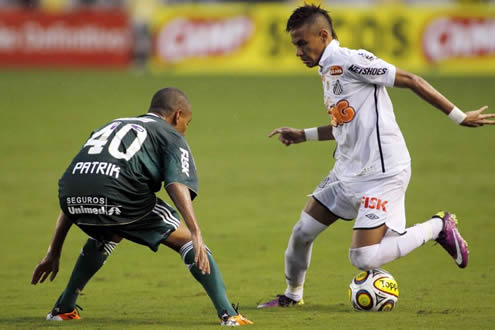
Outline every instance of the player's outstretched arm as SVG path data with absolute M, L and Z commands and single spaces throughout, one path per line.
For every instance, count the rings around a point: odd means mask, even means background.
M 210 274 L 210 267 L 206 247 L 204 243 L 198 223 L 195 216 L 189 189 L 186 185 L 179 183 L 172 183 L 166 186 L 166 190 L 181 214 L 187 227 L 191 233 L 192 240 L 195 253 L 195 259 L 194 261 L 197 267 L 201 270 L 203 274 Z
M 315 128 L 303 129 L 297 129 L 288 127 L 284 127 L 278 128 L 272 131 L 268 136 L 270 138 L 278 134 L 279 135 L 279 139 L 284 145 L 289 146 L 292 144 L 295 144 L 307 141 L 316 140 L 320 141 L 327 140 L 333 140 L 332 127 L 331 125 L 326 125 Z
M 396 68 L 396 75 L 394 87 L 408 88 L 412 90 L 423 99 L 442 111 L 459 124 L 468 127 L 479 127 L 485 125 L 495 125 L 495 114 L 482 114 L 489 107 L 485 106 L 475 110 L 464 113 L 426 81 L 422 78 L 416 75 L 399 68 Z
M 36 267 L 33 273 L 31 284 L 36 285 L 38 282 L 43 283 L 51 273 L 50 281 L 54 281 L 59 269 L 59 262 L 64 242 L 72 223 L 68 217 L 61 211 L 57 221 L 55 232 L 46 254 Z

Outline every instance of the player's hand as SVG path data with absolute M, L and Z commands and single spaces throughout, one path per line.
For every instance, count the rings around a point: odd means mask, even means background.
M 32 278 L 31 284 L 36 285 L 39 281 L 39 283 L 43 283 L 48 277 L 51 273 L 50 282 L 54 280 L 59 270 L 59 263 L 60 257 L 58 257 L 47 254 L 39 263 L 36 267 L 33 273 Z
M 208 274 L 210 274 L 210 266 L 208 257 L 206 247 L 203 241 L 201 234 L 197 234 L 197 235 L 192 234 L 192 236 L 193 248 L 195 253 L 195 257 L 194 262 L 199 269 L 202 273 L 203 275 Z
M 479 127 L 485 125 L 495 125 L 495 120 L 489 120 L 495 118 L 495 113 L 493 113 L 483 114 L 483 110 L 484 111 L 489 107 L 487 106 L 483 106 L 483 107 L 477 110 L 466 112 L 467 117 L 464 120 L 461 124 L 462 126 L 473 127 Z
M 275 135 L 279 134 L 279 139 L 284 145 L 289 146 L 292 144 L 300 143 L 306 141 L 304 130 L 300 129 L 296 129 L 288 127 L 282 127 L 274 130 L 267 136 L 270 137 L 270 138 Z

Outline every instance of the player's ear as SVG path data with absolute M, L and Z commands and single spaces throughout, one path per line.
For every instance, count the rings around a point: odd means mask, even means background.
M 321 29 L 319 35 L 322 41 L 325 42 L 328 40 L 329 40 L 329 31 L 326 29 Z
M 174 112 L 173 117 L 173 123 L 175 127 L 179 122 L 181 118 L 182 114 L 182 110 L 176 110 L 178 111 Z

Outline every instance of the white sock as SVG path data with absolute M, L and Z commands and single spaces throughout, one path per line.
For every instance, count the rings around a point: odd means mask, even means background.
M 405 234 L 399 235 L 391 231 L 388 232 L 379 244 L 353 249 L 349 249 L 349 259 L 354 266 L 360 269 L 369 269 L 378 268 L 385 264 L 404 256 L 408 254 L 415 249 L 424 244 L 429 240 L 436 239 L 443 228 L 443 221 L 438 218 L 433 218 L 423 223 L 419 224 L 407 229 Z
M 313 242 L 317 235 L 329 227 L 319 222 L 304 211 L 302 211 L 300 219 L 293 228 L 285 254 L 285 275 L 288 286 L 285 292 L 286 296 L 296 301 L 302 300 L 303 295 L 303 288 L 306 272 L 310 263 Z

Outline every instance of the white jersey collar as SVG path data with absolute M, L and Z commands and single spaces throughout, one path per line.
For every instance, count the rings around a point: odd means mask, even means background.
M 334 53 L 337 48 L 339 48 L 339 41 L 335 39 L 333 39 L 326 47 L 322 55 L 318 64 L 320 67 L 320 71 L 322 67 L 323 69 L 323 63 Z
M 144 115 L 150 115 L 158 118 L 162 118 L 160 116 L 154 113 L 149 112 Z

